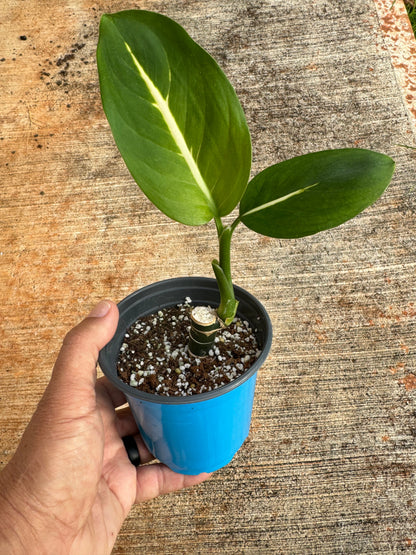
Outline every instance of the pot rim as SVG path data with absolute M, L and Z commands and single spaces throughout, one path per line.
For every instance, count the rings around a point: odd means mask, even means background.
M 176 284 L 190 282 L 189 286 L 193 281 L 195 287 L 204 285 L 212 291 L 218 292 L 216 279 L 202 276 L 187 276 L 171 278 L 149 284 L 131 293 L 119 302 L 120 319 L 114 336 L 106 346 L 100 351 L 98 360 L 101 370 L 117 389 L 122 391 L 126 396 L 140 401 L 166 405 L 178 405 L 196 403 L 207 401 L 226 394 L 232 391 L 251 378 L 259 369 L 265 361 L 269 353 L 272 341 L 272 326 L 270 318 L 264 307 L 256 297 L 241 287 L 234 284 L 234 289 L 237 300 L 244 300 L 254 307 L 258 314 L 257 318 L 263 322 L 264 332 L 263 343 L 260 348 L 260 355 L 254 363 L 247 371 L 231 382 L 210 391 L 188 396 L 168 396 L 153 394 L 141 391 L 129 385 L 118 377 L 109 360 L 111 347 L 117 339 L 117 353 L 120 348 L 127 328 L 139 317 L 154 312 L 150 311 L 135 315 L 134 319 L 128 322 L 123 316 L 136 301 L 136 297 L 151 296 L 152 290 L 157 289 L 165 290 Z M 249 321 L 254 333 L 256 330 L 256 324 L 242 312 L 237 309 L 237 314 Z M 171 302 L 166 302 L 163 307 L 172 306 L 183 301 L 183 296 Z M 209 301 L 197 300 L 199 304 L 209 304 Z M 156 313 L 159 308 L 155 308 Z

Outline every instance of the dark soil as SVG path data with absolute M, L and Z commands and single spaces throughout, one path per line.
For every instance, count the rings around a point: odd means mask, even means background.
M 212 349 L 207 357 L 195 357 L 187 349 L 191 319 L 189 315 L 191 310 L 190 300 L 184 303 L 138 320 L 127 330 L 119 355 L 117 367 L 119 377 L 128 384 L 142 391 L 154 394 L 169 396 L 188 396 L 210 391 L 229 383 L 245 372 L 254 362 L 260 354 L 256 339 L 248 322 L 237 319 L 227 328 L 219 331 Z

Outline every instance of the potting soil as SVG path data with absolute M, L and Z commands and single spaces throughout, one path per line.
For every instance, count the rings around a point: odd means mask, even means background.
M 188 347 L 190 324 L 191 300 L 187 299 L 183 304 L 161 310 L 157 313 L 139 319 L 127 330 L 120 350 L 117 366 L 118 376 L 129 385 L 147 393 L 169 396 L 185 396 L 208 392 L 230 383 L 249 369 L 258 357 L 260 352 L 254 332 L 247 321 L 236 318 L 230 326 L 219 331 L 212 348 L 207 357 L 196 357 L 189 352 Z

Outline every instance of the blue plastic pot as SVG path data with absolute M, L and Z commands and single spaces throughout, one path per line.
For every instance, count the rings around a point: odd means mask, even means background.
M 158 282 L 134 292 L 119 303 L 120 319 L 116 333 L 111 342 L 100 352 L 99 363 L 103 372 L 113 384 L 125 394 L 146 446 L 155 457 L 177 472 L 194 475 L 204 472 L 212 472 L 228 464 L 247 438 L 250 426 L 257 371 L 265 360 L 270 349 L 272 338 L 272 328 L 268 314 L 256 298 L 240 287 L 235 287 L 235 294 L 239 304 L 238 316 L 249 321 L 256 335 L 262 353 L 252 367 L 236 380 L 213 391 L 186 397 L 169 397 L 142 392 L 123 382 L 117 375 L 116 362 L 126 329 L 137 319 L 165 308 L 182 302 L 189 296 L 194 304 L 218 306 L 220 297 L 215 279 L 200 277 L 184 277 Z

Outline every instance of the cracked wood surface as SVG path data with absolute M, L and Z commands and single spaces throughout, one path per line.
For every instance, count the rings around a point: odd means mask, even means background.
M 134 6 L 160 11 L 174 18 L 217 59 L 235 87 L 245 109 L 253 141 L 253 174 L 279 160 L 320 149 L 356 146 L 382 151 L 396 159 L 397 168 L 392 185 L 378 202 L 359 217 L 337 229 L 293 242 L 263 238 L 241 227 L 233 238 L 234 281 L 255 294 L 269 311 L 274 327 L 273 351 L 259 374 L 250 436 L 231 464 L 199 487 L 152 501 L 132 509 L 117 541 L 114 553 L 374 553 L 416 549 L 416 527 L 414 518 L 416 449 L 415 286 L 415 151 L 397 145 L 416 146 L 412 91 L 404 93 L 387 33 L 404 17 L 400 1 L 387 8 L 382 1 L 247 1 L 135 1 Z M 85 0 L 63 1 L 57 11 L 55 2 L 4 0 L 0 9 L 1 194 L 0 301 L 1 402 L 0 464 L 8 461 L 44 389 L 63 336 L 101 297 L 119 300 L 133 290 L 157 280 L 180 275 L 211 275 L 210 260 L 216 256 L 215 227 L 189 228 L 169 221 L 142 196 L 122 163 L 101 108 L 94 55 L 100 14 L 109 9 L 108 3 Z M 134 7 L 129 1 L 113 0 L 110 11 Z M 409 82 L 416 68 L 408 55 Z

